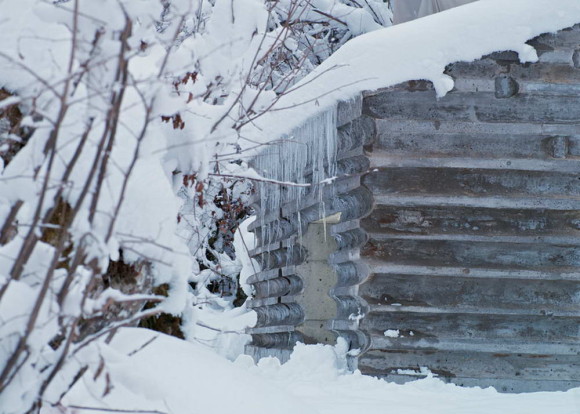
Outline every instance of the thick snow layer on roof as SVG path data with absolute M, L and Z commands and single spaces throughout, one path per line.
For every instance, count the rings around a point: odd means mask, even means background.
M 453 89 L 454 81 L 442 72 L 448 64 L 460 61 L 473 61 L 493 52 L 509 50 L 517 52 L 522 62 L 535 62 L 538 58 L 535 50 L 525 42 L 543 33 L 553 33 L 580 23 L 580 0 L 481 0 L 413 21 L 366 34 L 351 40 L 296 86 L 293 91 L 280 99 L 274 109 L 243 131 L 242 136 L 262 141 L 278 138 L 300 125 L 311 116 L 334 105 L 337 101 L 351 99 L 363 91 L 388 87 L 405 81 L 422 79 L 432 81 L 439 97 Z

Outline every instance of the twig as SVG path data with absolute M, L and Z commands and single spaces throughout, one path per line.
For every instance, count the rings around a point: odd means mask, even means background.
M 156 410 L 138 410 L 116 409 L 108 408 L 90 407 L 84 406 L 70 405 L 65 408 L 70 408 L 75 409 L 91 411 L 100 411 L 118 413 L 124 413 L 145 414 L 167 414 L 169 413 Z
M 330 14 L 315 9 L 313 11 L 324 16 L 341 24 L 348 27 L 348 24 L 345 22 L 335 17 Z
M 138 348 L 132 351 L 128 354 L 128 356 L 132 356 L 139 352 L 145 348 L 157 339 L 160 336 L 154 336 L 147 341 Z
M 301 187 L 310 187 L 313 185 L 309 183 L 297 183 L 280 181 L 272 179 L 268 179 L 263 177 L 253 177 L 236 175 L 228 174 L 221 174 L 209 173 L 208 176 L 213 176 L 226 178 L 245 179 L 253 181 L 270 183 L 284 186 Z

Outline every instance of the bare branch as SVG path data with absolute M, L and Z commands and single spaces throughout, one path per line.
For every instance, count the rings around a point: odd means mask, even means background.
M 90 411 L 108 412 L 115 413 L 122 413 L 145 414 L 167 414 L 169 413 L 156 410 L 131 410 L 117 409 L 97 407 L 91 407 L 75 405 L 68 405 L 67 408 Z

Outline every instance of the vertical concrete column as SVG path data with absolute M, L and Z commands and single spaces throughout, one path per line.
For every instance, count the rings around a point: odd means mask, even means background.
M 334 344 L 337 336 L 327 328 L 327 322 L 337 317 L 337 306 L 335 301 L 328 292 L 336 286 L 337 276 L 333 268 L 328 264 L 329 255 L 337 250 L 336 240 L 328 235 L 329 223 L 313 223 L 308 226 L 307 232 L 303 235 L 301 244 L 307 250 L 307 260 L 296 268 L 296 273 L 303 279 L 304 289 L 296 298 L 296 302 L 301 305 L 304 312 L 304 323 L 296 327 L 297 331 L 301 332 L 307 342 L 312 343 Z

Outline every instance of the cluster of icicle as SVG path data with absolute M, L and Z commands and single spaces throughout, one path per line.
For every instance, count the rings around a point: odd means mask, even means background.
M 330 185 L 336 173 L 337 139 L 337 114 L 336 106 L 310 118 L 307 122 L 282 139 L 267 146 L 253 162 L 253 167 L 265 178 L 280 183 L 260 182 L 258 188 L 260 199 L 258 218 L 260 225 L 261 246 L 266 247 L 274 242 L 282 240 L 285 225 L 290 219 L 297 223 L 290 223 L 292 228 L 297 227 L 300 239 L 304 230 L 313 217 L 305 219 L 299 211 L 316 200 L 318 204 L 318 216 L 315 220 L 326 216 L 323 190 L 325 186 Z M 283 219 L 282 206 L 291 206 L 295 207 L 289 210 L 297 212 Z M 309 202 L 304 204 L 307 196 Z

